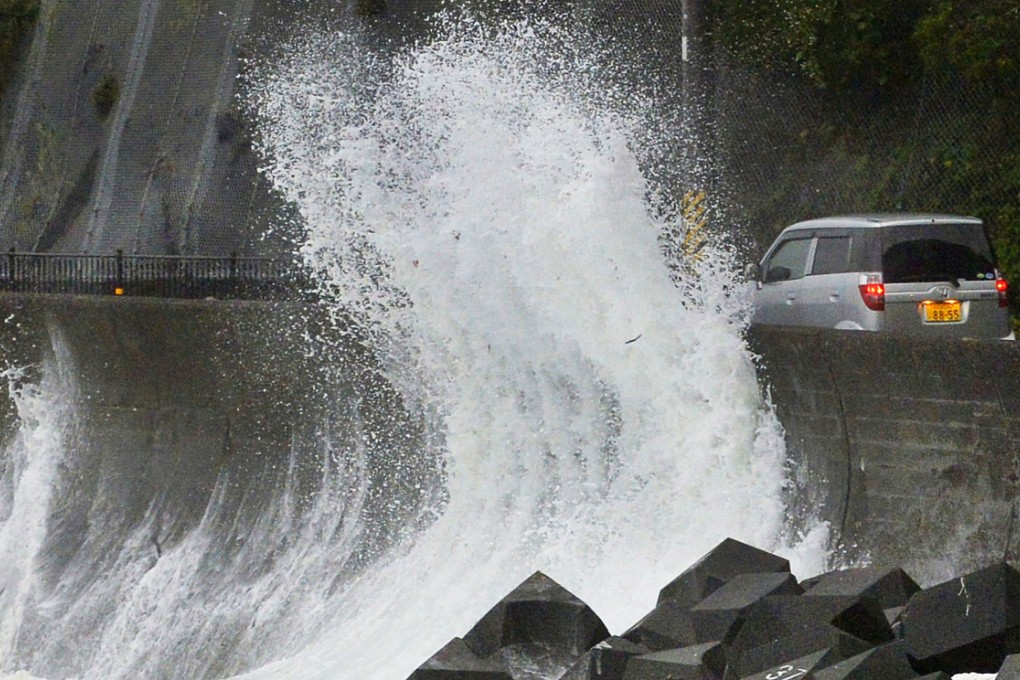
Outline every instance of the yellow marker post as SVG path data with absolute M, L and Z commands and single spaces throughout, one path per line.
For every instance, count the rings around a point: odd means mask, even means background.
M 699 262 L 703 255 L 702 250 L 708 238 L 704 230 L 708 221 L 706 214 L 707 208 L 705 201 L 707 194 L 703 191 L 687 191 L 684 196 L 681 205 L 683 229 L 684 236 L 680 245 L 680 251 L 689 262 Z

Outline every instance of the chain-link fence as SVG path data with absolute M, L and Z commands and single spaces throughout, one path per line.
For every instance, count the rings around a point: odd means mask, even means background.
M 916 87 L 889 101 L 870 101 L 832 94 L 792 75 L 756 72 L 719 61 L 714 107 L 718 160 L 729 208 L 760 246 L 766 245 L 781 228 L 799 219 L 849 212 L 934 211 L 957 213 L 987 213 L 996 188 L 985 186 L 990 171 L 1000 162 L 1002 141 L 994 132 L 993 94 L 986 86 L 945 78 L 924 77 Z

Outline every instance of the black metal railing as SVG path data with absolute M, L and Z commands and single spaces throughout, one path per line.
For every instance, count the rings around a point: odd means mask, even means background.
M 175 298 L 268 299 L 293 299 L 306 297 L 308 279 L 306 271 L 296 262 L 282 259 L 231 256 L 227 257 L 125 255 L 121 250 L 112 255 L 91 255 L 32 253 L 20 253 L 12 250 L 0 258 L 0 291 L 31 293 L 143 296 Z

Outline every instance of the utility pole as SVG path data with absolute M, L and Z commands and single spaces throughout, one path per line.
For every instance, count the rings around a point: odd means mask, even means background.
M 685 67 L 689 67 L 692 58 L 700 58 L 702 37 L 704 28 L 704 8 L 701 0 L 682 0 L 682 59 Z
M 692 189 L 710 190 L 714 174 L 713 134 L 711 124 L 713 73 L 712 43 L 706 13 L 707 0 L 681 0 L 682 22 L 681 57 L 682 99 L 685 132 L 684 147 L 687 151 L 685 161 L 686 180 Z

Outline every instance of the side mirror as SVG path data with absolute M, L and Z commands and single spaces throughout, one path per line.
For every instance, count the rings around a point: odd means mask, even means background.
M 757 263 L 749 263 L 744 267 L 743 276 L 745 281 L 757 281 L 760 277 L 760 265 Z
M 765 278 L 765 283 L 771 283 L 789 280 L 791 276 L 791 271 L 789 268 L 782 266 L 777 266 L 775 267 L 771 267 L 767 272 Z

